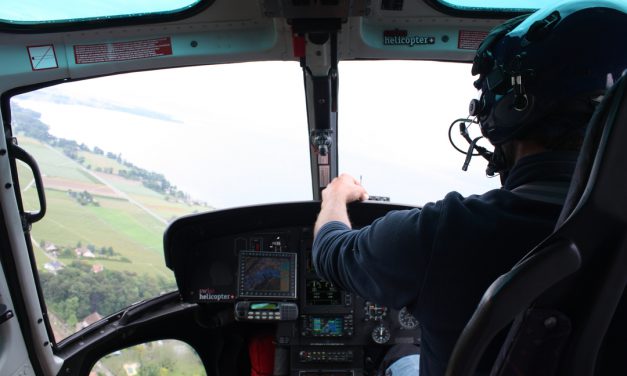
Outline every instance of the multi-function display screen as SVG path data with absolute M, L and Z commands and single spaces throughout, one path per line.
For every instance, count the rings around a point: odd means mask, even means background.
M 331 283 L 320 279 L 308 279 L 306 282 L 306 305 L 338 305 L 342 304 L 341 291 Z
M 310 320 L 311 330 L 311 334 L 314 336 L 343 336 L 343 319 L 340 317 L 312 317 Z
M 279 252 L 257 252 L 241 251 L 240 256 L 239 297 L 273 297 L 296 298 L 296 254 Z

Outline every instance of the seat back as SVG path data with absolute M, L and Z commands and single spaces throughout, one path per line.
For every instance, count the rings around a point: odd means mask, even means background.
M 473 375 L 484 350 L 498 332 L 513 322 L 496 364 L 492 371 L 493 375 L 519 374 L 530 375 L 591 375 L 618 359 L 612 355 L 614 347 L 622 343 L 626 331 L 617 336 L 611 333 L 606 337 L 610 323 L 616 331 L 625 328 L 620 317 L 612 323 L 627 283 L 627 171 L 627 149 L 621 142 L 627 139 L 627 80 L 624 76 L 610 90 L 591 119 L 566 201 L 554 233 L 537 246 L 508 272 L 500 277 L 489 287 L 460 337 L 452 354 L 446 375 Z

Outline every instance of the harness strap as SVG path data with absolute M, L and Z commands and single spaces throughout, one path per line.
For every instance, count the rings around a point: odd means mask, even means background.
M 521 197 L 528 199 L 552 204 L 563 205 L 565 201 L 569 189 L 570 183 L 568 182 L 557 182 L 542 181 L 520 185 L 510 191 Z

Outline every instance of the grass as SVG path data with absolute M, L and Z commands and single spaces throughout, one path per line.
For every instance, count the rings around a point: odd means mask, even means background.
M 157 252 L 162 253 L 162 244 L 161 239 L 165 226 L 154 218 L 148 215 L 137 206 L 131 205 L 126 201 L 106 198 L 99 199 L 100 206 L 87 206 L 85 207 L 99 225 L 100 229 L 104 231 L 119 234 L 132 242 L 134 246 L 133 248 L 141 247 L 152 252 Z
M 203 212 L 211 209 L 208 207 L 197 205 L 189 205 L 184 203 L 173 201 L 166 201 L 164 197 L 152 197 L 137 195 L 130 195 L 135 199 L 165 219 L 169 220 L 185 215 L 197 212 Z
M 146 187 L 139 181 L 129 180 L 116 175 L 119 170 L 128 168 L 115 160 L 102 155 L 84 151 L 79 152 L 79 156 L 85 158 L 84 166 L 91 165 L 91 172 L 86 171 L 75 161 L 61 154 L 58 150 L 53 150 L 36 140 L 22 136 L 19 141 L 28 151 L 36 157 L 42 172 L 45 176 L 67 179 L 69 183 L 74 182 L 93 183 L 102 188 L 103 184 L 89 173 L 94 173 L 105 180 L 110 184 L 147 207 L 167 221 L 183 215 L 210 210 L 211 208 L 199 205 L 191 205 L 176 201 L 172 196 L 168 201 L 165 194 L 156 192 Z M 23 188 L 27 186 L 32 179 L 32 174 L 25 165 L 20 170 L 20 183 Z M 114 174 L 107 174 L 95 171 L 96 167 L 113 169 Z
M 31 181 L 33 180 L 33 176 L 32 172 L 28 167 L 27 165 L 22 162 L 18 161 L 17 163 L 18 177 L 19 183 L 22 190 L 26 188 Z
M 99 176 L 104 177 L 107 181 L 111 185 L 127 194 L 132 195 L 144 196 L 151 197 L 159 198 L 163 199 L 163 194 L 156 192 L 145 187 L 140 181 L 136 181 L 128 179 L 115 175 L 101 173 Z
M 38 243 L 36 245 L 34 241 L 39 241 L 35 238 L 33 242 L 33 249 L 36 261 L 37 266 L 39 270 L 43 270 L 45 264 L 52 261 L 39 246 Z
M 117 174 L 120 169 L 126 169 L 123 165 L 119 163 L 115 160 L 103 155 L 96 154 L 91 152 L 82 151 L 77 154 L 85 159 L 85 165 L 90 165 L 92 170 L 94 171 L 98 168 L 103 169 L 108 168 L 112 168 L 114 174 Z
M 20 144 L 28 153 L 34 156 L 42 173 L 47 176 L 64 178 L 80 182 L 95 183 L 99 183 L 83 171 L 80 165 L 57 150 L 54 150 L 38 141 L 24 136 L 19 137 Z
M 92 244 L 98 249 L 102 247 L 112 247 L 116 253 L 128 258 L 131 262 L 127 263 L 99 260 L 85 260 L 91 264 L 98 263 L 115 270 L 125 270 L 143 274 L 160 275 L 172 280 L 172 272 L 165 267 L 163 255 L 162 236 L 165 225 L 157 221 L 152 217 L 127 201 L 105 198 L 99 198 L 100 207 L 82 206 L 65 192 L 48 189 L 46 193 L 49 208 L 47 214 L 41 221 L 34 224 L 32 230 L 33 237 L 39 242 L 43 240 L 54 243 L 58 247 L 69 247 L 73 250 L 79 242 L 84 246 Z M 28 195 L 24 201 L 34 200 L 34 195 Z M 66 263 L 72 260 L 60 260 Z

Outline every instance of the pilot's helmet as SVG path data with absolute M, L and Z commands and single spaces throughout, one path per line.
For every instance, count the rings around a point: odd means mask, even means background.
M 627 2 L 606 0 L 563 2 L 527 16 L 522 16 L 511 20 L 493 30 L 484 41 L 477 52 L 472 69 L 473 75 L 480 75 L 475 85 L 481 92 L 481 99 L 471 101 L 470 113 L 479 120 L 483 135 L 496 146 L 517 138 L 525 138 L 529 133 L 552 128 L 580 126 L 582 134 L 590 116 L 606 89 L 627 70 Z

